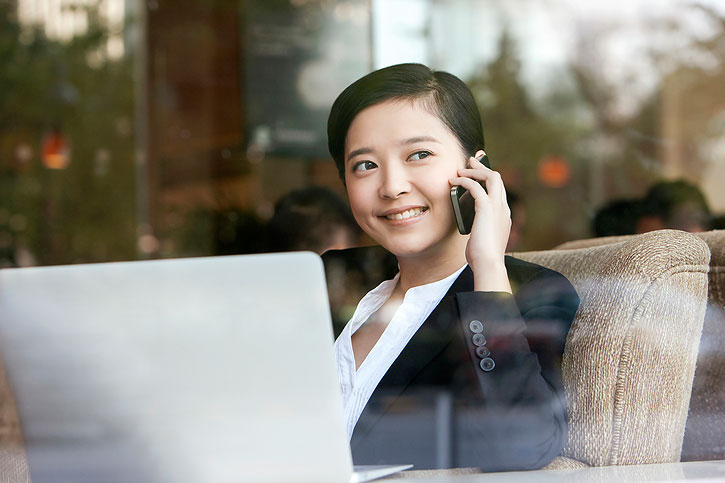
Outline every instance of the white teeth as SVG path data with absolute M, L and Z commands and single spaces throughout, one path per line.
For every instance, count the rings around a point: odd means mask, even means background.
M 390 220 L 399 220 L 406 219 L 418 216 L 427 210 L 424 208 L 413 208 L 403 212 L 394 214 L 386 215 L 386 218 Z

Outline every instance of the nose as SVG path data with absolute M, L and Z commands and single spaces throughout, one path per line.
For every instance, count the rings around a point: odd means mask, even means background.
M 385 163 L 385 164 L 382 170 L 382 177 L 381 184 L 379 188 L 379 196 L 384 199 L 396 199 L 402 195 L 410 191 L 410 181 L 407 176 L 405 168 L 397 163 Z

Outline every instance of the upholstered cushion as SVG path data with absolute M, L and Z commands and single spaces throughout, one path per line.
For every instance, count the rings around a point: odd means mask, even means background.
M 685 232 L 663 230 L 604 245 L 578 249 L 518 253 L 514 255 L 551 268 L 566 275 L 580 294 L 581 303 L 568 337 L 562 365 L 569 412 L 569 438 L 562 454 L 549 468 L 571 467 L 566 457 L 593 466 L 669 462 L 679 461 L 699 343 L 707 300 L 707 276 L 710 251 L 701 239 Z
M 687 461 L 725 459 L 725 229 L 693 234 L 706 242 L 711 252 L 710 270 L 708 277 L 708 302 L 695 372 L 689 412 L 684 438 L 681 459 Z M 556 249 L 578 249 L 630 240 L 633 236 L 597 238 L 573 241 L 561 245 Z
M 18 483 L 30 481 L 28 468 L 19 420 L 11 390 L 3 368 L 0 363 L 0 483 Z
M 707 243 L 711 251 L 708 297 L 708 303 L 693 385 L 690 408 L 683 445 L 682 460 L 687 461 L 725 459 L 725 230 L 695 234 Z
M 682 460 L 687 461 L 725 459 L 725 229 L 696 234 L 707 243 L 711 251 L 708 297 L 708 304 L 693 385 L 690 408 L 683 445 Z
M 409 470 L 397 473 L 381 479 L 377 481 L 381 481 L 407 479 L 422 479 L 435 478 L 445 482 L 445 478 L 466 475 L 477 474 L 481 473 L 480 468 L 455 468 L 453 469 L 427 470 Z

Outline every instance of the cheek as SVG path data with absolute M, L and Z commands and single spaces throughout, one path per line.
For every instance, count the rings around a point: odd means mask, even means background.
M 448 180 L 456 176 L 455 170 L 451 172 L 450 170 L 442 170 L 440 171 L 436 170 L 426 174 L 422 180 L 420 186 L 425 186 L 426 195 L 434 199 L 449 198 L 451 186 Z
M 365 213 L 370 211 L 369 201 L 370 197 L 367 195 L 365 190 L 361 190 L 359 186 L 352 186 L 348 185 L 347 192 L 348 199 L 352 213 L 359 225 L 361 224 L 361 218 Z

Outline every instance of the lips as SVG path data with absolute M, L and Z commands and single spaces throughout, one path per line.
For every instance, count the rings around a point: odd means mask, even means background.
M 403 220 L 418 217 L 424 213 L 429 209 L 426 207 L 412 207 L 407 209 L 399 210 L 391 210 L 381 215 L 383 217 L 387 219 L 392 221 L 399 220 Z

